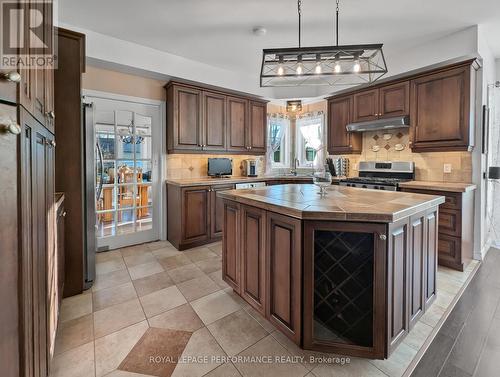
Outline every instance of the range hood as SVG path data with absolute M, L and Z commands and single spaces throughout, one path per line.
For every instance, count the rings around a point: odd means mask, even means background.
M 409 120 L 409 116 L 404 116 L 402 117 L 397 117 L 381 119 L 370 121 L 355 123 L 351 123 L 346 126 L 347 131 L 352 132 L 359 132 L 381 130 L 385 130 L 401 128 L 406 128 L 410 127 Z

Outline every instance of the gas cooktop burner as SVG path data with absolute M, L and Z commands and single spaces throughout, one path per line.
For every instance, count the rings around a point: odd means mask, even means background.
M 343 186 L 393 191 L 397 191 L 400 182 L 410 181 L 414 179 L 414 166 L 413 162 L 390 162 L 362 161 L 359 165 L 359 176 L 350 178 L 342 179 L 339 184 Z

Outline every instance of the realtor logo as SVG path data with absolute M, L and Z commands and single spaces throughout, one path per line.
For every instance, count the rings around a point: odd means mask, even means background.
M 52 20 L 47 22 L 46 17 L 52 17 L 53 13 L 53 4 L 49 1 L 38 1 L 28 0 L 16 1 L 0 0 L 1 5 L 0 9 L 1 33 L 0 68 L 5 69 L 25 69 L 30 68 L 51 69 L 55 68 L 55 57 L 53 34 L 47 27 L 47 25 L 52 25 Z

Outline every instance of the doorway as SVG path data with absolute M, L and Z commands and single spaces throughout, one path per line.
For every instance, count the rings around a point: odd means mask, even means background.
M 92 114 L 87 121 L 87 127 L 92 126 L 94 135 L 94 157 L 93 166 L 95 179 L 94 186 L 96 201 L 95 206 L 97 245 L 97 251 L 103 251 L 158 240 L 160 236 L 161 214 L 161 176 L 160 161 L 162 150 L 162 102 L 136 99 L 121 96 L 107 95 L 94 95 L 86 93 L 84 102 L 92 104 Z

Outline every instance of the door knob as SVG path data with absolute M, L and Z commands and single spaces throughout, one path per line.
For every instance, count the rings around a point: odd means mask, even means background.
M 3 132 L 7 133 L 7 132 L 12 134 L 17 135 L 21 133 L 21 127 L 15 122 L 11 120 L 7 120 L 9 121 L 1 122 L 0 125 L 0 130 Z
M 21 80 L 21 75 L 16 71 L 9 71 L 11 72 L 3 73 L 2 72 L 1 77 L 5 80 L 16 83 L 19 83 Z

